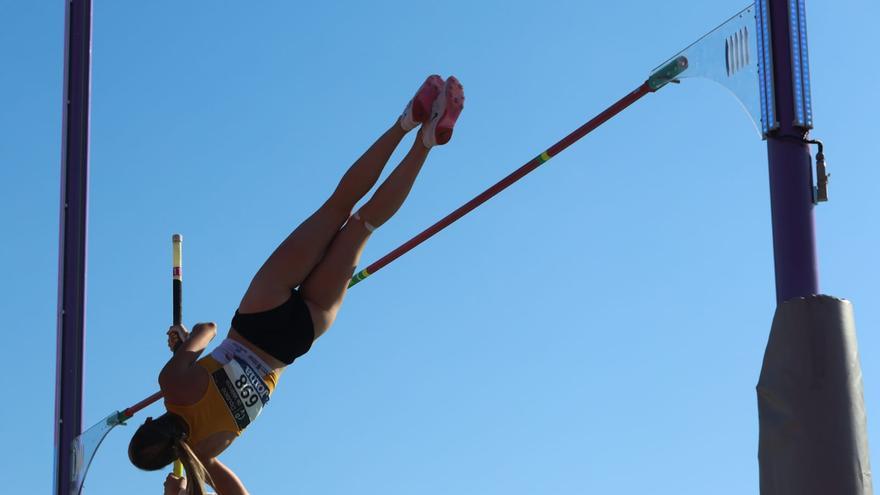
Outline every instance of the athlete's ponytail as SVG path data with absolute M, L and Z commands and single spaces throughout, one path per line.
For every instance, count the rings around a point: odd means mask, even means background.
M 184 468 L 187 479 L 187 495 L 206 495 L 204 484 L 207 482 L 213 486 L 213 481 L 206 469 L 183 438 L 176 438 L 174 444 L 174 450 L 177 456 Z
M 137 467 L 144 470 L 159 470 L 171 464 L 175 459 L 179 459 L 184 467 L 188 479 L 187 490 L 188 495 L 205 495 L 204 482 L 213 483 L 209 474 L 186 441 L 188 434 L 185 421 L 177 415 L 170 413 L 166 413 L 154 420 L 150 417 L 138 428 L 129 445 L 129 457 L 132 463 Z

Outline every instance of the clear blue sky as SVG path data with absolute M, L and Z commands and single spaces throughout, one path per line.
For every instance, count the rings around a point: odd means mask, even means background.
M 736 100 L 715 83 L 693 80 L 649 96 L 529 177 L 352 291 L 335 327 L 286 373 L 265 413 L 222 458 L 239 473 L 254 494 L 502 494 L 569 493 L 740 494 L 757 492 L 757 412 L 755 388 L 775 303 L 765 146 Z M 224 330 L 253 272 L 283 236 L 324 199 L 348 165 L 392 121 L 427 73 L 456 74 L 466 86 L 467 104 L 451 144 L 433 153 L 404 210 L 371 239 L 364 261 L 375 260 L 538 153 L 643 81 L 652 68 L 744 6 L 739 2 L 392 2 L 115 2 L 95 1 L 85 427 L 157 390 L 156 374 L 168 356 L 163 334 L 170 322 L 170 235 L 184 233 L 185 321 L 216 320 Z M 0 290 L 7 347 L 1 383 L 8 395 L 0 416 L 6 448 L 0 454 L 5 493 L 49 493 L 52 467 L 63 23 L 63 1 L 4 2 L 0 28 L 0 197 L 6 282 Z M 831 200 L 816 213 L 822 290 L 855 302 L 872 444 L 880 412 L 880 329 L 876 133 L 878 118 L 876 38 L 877 1 L 808 2 L 816 137 L 825 140 L 832 174 Z M 125 450 L 133 425 L 112 431 L 91 469 L 88 494 L 160 494 L 164 474 L 139 472 L 128 464 Z

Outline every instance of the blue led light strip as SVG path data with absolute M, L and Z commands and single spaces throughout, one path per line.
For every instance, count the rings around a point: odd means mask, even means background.
M 769 24 L 767 0 L 756 0 L 755 7 L 757 60 L 761 111 L 761 120 L 762 134 L 766 137 L 768 132 L 779 127 L 776 119 L 772 53 L 770 45 L 771 41 Z
M 808 57 L 807 53 L 806 36 L 805 0 L 789 0 L 789 26 L 790 34 L 794 100 L 795 108 L 795 125 L 806 128 L 812 128 L 812 116 L 809 78 Z
M 791 52 L 792 70 L 793 92 L 795 112 L 795 125 L 804 126 L 803 86 L 802 81 L 800 39 L 798 17 L 796 0 L 788 0 L 789 10 L 789 23 Z
M 762 135 L 766 135 L 769 129 L 767 111 L 767 94 L 764 74 L 765 70 L 764 43 L 764 33 L 762 29 L 761 0 L 757 0 L 755 9 L 756 27 L 756 41 L 758 77 L 761 115 L 761 127 Z
M 811 96 L 810 73 L 809 66 L 806 21 L 805 0 L 798 0 L 798 16 L 801 51 L 801 69 L 803 73 L 804 106 L 805 108 L 805 125 L 808 129 L 813 127 L 813 120 Z

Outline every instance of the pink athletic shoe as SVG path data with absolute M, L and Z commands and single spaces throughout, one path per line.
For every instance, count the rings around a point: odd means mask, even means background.
M 427 121 L 431 115 L 432 104 L 443 89 L 444 84 L 443 80 L 440 76 L 435 74 L 427 78 L 407 105 L 399 120 L 401 126 L 403 130 L 408 131 Z
M 446 80 L 443 90 L 433 103 L 430 121 L 426 122 L 422 132 L 423 142 L 427 148 L 445 144 L 451 139 L 455 123 L 463 108 L 465 99 L 462 85 L 453 75 Z

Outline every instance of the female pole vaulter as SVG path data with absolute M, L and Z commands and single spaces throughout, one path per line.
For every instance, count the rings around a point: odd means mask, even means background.
M 432 147 L 448 143 L 464 103 L 463 88 L 456 78 L 433 75 L 426 79 L 393 125 L 349 168 L 328 200 L 281 243 L 256 273 L 234 316 L 227 337 L 208 356 L 198 359 L 217 332 L 215 323 L 197 323 L 189 334 L 183 325 L 172 326 L 167 335 L 170 349 L 183 342 L 161 371 L 158 378 L 167 412 L 156 418 L 147 418 L 135 433 L 129 445 L 129 458 L 137 468 L 156 471 L 180 458 L 188 478 L 187 493 L 205 495 L 204 482 L 212 485 L 219 495 L 240 495 L 249 493 L 234 472 L 217 459 L 259 414 L 268 401 L 283 369 L 309 350 L 313 342 L 331 327 L 343 301 L 351 277 L 370 234 L 395 214 L 406 198 Z M 363 206 L 351 216 L 355 204 L 373 188 L 391 154 L 409 131 L 419 126 L 418 136 L 406 156 Z

